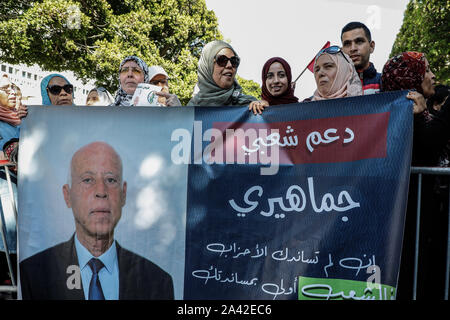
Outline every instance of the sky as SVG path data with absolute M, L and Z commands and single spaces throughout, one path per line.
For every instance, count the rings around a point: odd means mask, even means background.
M 271 57 L 280 56 L 287 60 L 291 67 L 293 79 L 297 77 L 326 42 L 330 41 L 332 45 L 341 45 L 340 34 L 342 27 L 350 21 L 359 21 L 365 23 L 371 31 L 372 38 L 375 42 L 375 50 L 371 57 L 376 69 L 381 72 L 385 62 L 387 61 L 397 34 L 403 22 L 403 15 L 409 0 L 306 0 L 205 0 L 208 9 L 214 11 L 218 20 L 220 30 L 225 40 L 229 42 L 241 58 L 238 74 L 245 79 L 252 80 L 261 85 L 261 70 L 264 63 Z M 307 69 L 297 82 L 295 94 L 301 100 L 311 96 L 316 88 L 313 74 Z

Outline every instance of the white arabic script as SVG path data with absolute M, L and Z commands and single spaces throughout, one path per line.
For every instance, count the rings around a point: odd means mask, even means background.
M 287 204 L 285 202 L 282 197 L 267 198 L 269 210 L 267 211 L 260 210 L 259 212 L 262 216 L 269 217 L 273 215 L 276 218 L 284 218 L 287 216 L 283 213 L 292 212 L 303 212 L 306 206 L 307 198 L 303 189 L 297 185 L 293 185 L 288 188 L 285 197 Z M 317 213 L 334 211 L 341 212 L 347 211 L 360 206 L 359 202 L 355 202 L 351 197 L 348 191 L 344 190 L 339 193 L 336 201 L 334 197 L 331 193 L 326 193 L 323 195 L 319 206 L 316 200 L 314 185 L 314 180 L 312 177 L 308 177 L 308 184 L 309 198 L 313 211 Z M 230 206 L 238 213 L 237 216 L 244 217 L 249 213 L 253 212 L 259 205 L 260 203 L 258 199 L 253 200 L 250 198 L 261 198 L 264 192 L 263 188 L 260 186 L 253 186 L 248 189 L 244 195 L 243 200 L 247 207 L 243 207 L 237 204 L 234 199 L 229 200 Z M 277 213 L 274 215 L 276 204 L 277 204 L 282 213 Z
M 306 144 L 308 149 L 311 153 L 315 150 L 314 149 L 311 144 L 315 145 L 324 144 L 328 144 L 340 139 L 340 136 L 336 136 L 335 134 L 337 133 L 337 129 L 333 128 L 331 128 L 324 131 L 323 136 L 318 132 L 314 131 L 309 134 L 306 139 Z M 350 128 L 346 128 L 345 131 L 350 137 L 348 138 L 344 138 L 343 140 L 343 144 L 347 144 L 353 141 L 354 139 L 354 133 Z M 333 136 L 329 135 L 333 134 Z

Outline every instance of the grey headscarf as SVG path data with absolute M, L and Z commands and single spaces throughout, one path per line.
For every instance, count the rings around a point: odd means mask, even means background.
M 119 67 L 119 73 L 118 77 L 119 83 L 119 87 L 115 95 L 115 102 L 111 105 L 116 106 L 130 106 L 131 104 L 132 94 L 127 94 L 122 88 L 120 81 L 120 71 L 123 65 L 128 61 L 133 61 L 137 63 L 139 67 L 143 70 L 144 74 L 144 82 L 147 83 L 149 82 L 149 70 L 147 65 L 143 60 L 136 56 L 126 56 L 128 57 L 124 58 Z
M 242 89 L 236 79 L 231 87 L 227 89 L 223 89 L 218 86 L 213 79 L 214 59 L 217 53 L 224 48 L 228 48 L 232 50 L 237 57 L 237 54 L 229 44 L 220 40 L 214 40 L 216 41 L 209 42 L 203 49 L 198 65 L 198 86 L 199 90 L 197 94 L 189 101 L 188 106 L 212 106 L 235 105 L 247 105 L 252 101 L 258 100 L 255 97 L 242 94 Z

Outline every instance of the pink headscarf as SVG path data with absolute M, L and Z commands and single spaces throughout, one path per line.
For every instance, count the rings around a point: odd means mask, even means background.
M 317 88 L 312 99 L 312 101 L 347 97 L 361 95 L 363 94 L 361 81 L 356 71 L 352 61 L 349 56 L 342 52 L 334 54 L 330 54 L 325 52 L 320 55 L 327 54 L 337 66 L 337 70 L 335 78 L 330 89 L 330 93 L 323 93 Z M 345 55 L 347 59 L 345 59 L 343 55 Z

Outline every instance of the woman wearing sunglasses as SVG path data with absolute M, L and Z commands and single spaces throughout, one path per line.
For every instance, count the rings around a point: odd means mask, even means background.
M 362 95 L 363 94 L 361 82 L 352 61 L 349 56 L 342 52 L 338 46 L 331 46 L 320 51 L 315 58 L 314 67 L 314 75 L 317 87 L 311 100 L 313 101 Z
M 64 76 L 54 73 L 56 74 L 51 74 L 43 78 L 41 82 L 41 87 L 42 105 L 74 105 L 73 86 Z
M 220 40 L 216 40 L 207 44 L 203 49 L 198 65 L 198 88 L 199 90 L 189 102 L 187 106 L 242 106 L 247 105 L 251 102 L 257 100 L 255 97 L 243 94 L 242 89 L 235 78 L 238 67 L 240 63 L 240 58 L 229 44 Z
M 272 105 L 278 105 L 298 102 L 298 98 L 294 95 L 294 89 L 292 86 L 292 79 L 291 68 L 287 61 L 280 57 L 273 57 L 264 64 L 262 71 L 262 100 L 251 102 L 248 109 L 255 114 L 261 114 L 265 107 Z

